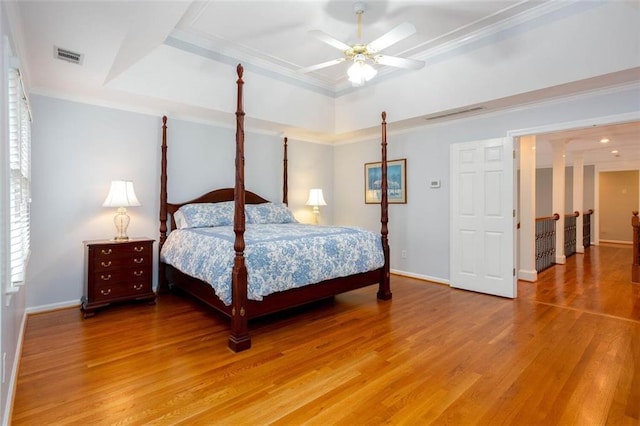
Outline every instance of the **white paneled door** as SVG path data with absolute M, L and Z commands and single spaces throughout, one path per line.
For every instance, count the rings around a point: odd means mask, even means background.
M 481 141 L 451 144 L 451 228 L 450 283 L 452 287 L 506 297 L 515 298 L 517 294 L 517 281 L 514 275 L 515 261 L 514 166 L 513 143 L 511 137 Z

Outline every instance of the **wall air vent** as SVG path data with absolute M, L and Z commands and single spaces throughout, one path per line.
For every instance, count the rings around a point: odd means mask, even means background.
M 443 113 L 435 114 L 437 115 L 427 116 L 425 118 L 425 120 L 434 120 L 453 116 L 482 110 L 485 108 L 481 106 L 476 106 L 478 107 L 474 107 L 465 109 L 454 110 Z
M 79 53 L 73 52 L 69 50 L 54 46 L 54 58 L 62 60 L 75 64 L 82 65 L 83 55 Z

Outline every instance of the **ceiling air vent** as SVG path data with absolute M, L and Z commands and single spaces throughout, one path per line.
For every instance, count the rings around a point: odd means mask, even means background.
M 462 114 L 478 111 L 484 109 L 484 107 L 480 106 L 476 106 L 478 107 L 474 107 L 465 109 L 454 110 L 447 112 L 435 115 L 425 117 L 425 120 L 432 120 L 449 117 Z
M 80 65 L 82 64 L 83 54 L 73 52 L 69 50 L 54 46 L 54 58 L 62 60 L 72 63 Z

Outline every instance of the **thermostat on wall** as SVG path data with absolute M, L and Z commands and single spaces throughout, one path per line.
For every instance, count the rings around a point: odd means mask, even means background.
M 429 183 L 429 187 L 432 188 L 440 188 L 441 184 L 440 180 L 431 180 Z

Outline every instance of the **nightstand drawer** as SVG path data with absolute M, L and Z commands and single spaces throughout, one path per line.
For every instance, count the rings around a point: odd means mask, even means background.
M 96 272 L 94 276 L 94 282 L 97 284 L 103 284 L 109 282 L 115 282 L 131 280 L 144 280 L 151 279 L 151 274 L 152 272 L 150 267 L 141 267 L 139 268 L 125 268 L 127 269 L 119 268 L 120 269 L 114 268 L 108 271 Z
M 145 241 L 143 242 L 122 242 L 111 244 L 102 244 L 96 245 L 92 248 L 94 252 L 94 256 L 96 260 L 110 260 L 120 258 L 128 258 L 137 255 L 144 256 L 142 255 L 152 256 L 152 251 L 153 241 L 149 242 Z
M 97 258 L 93 260 L 94 264 L 93 269 L 97 272 L 118 270 L 124 268 L 145 268 L 152 265 L 152 253 L 149 253 L 143 254 L 137 254 L 124 257 L 117 256 L 109 259 L 103 258 Z
M 113 299 L 125 298 L 129 299 L 134 298 L 139 295 L 151 292 L 151 283 L 146 281 L 126 281 L 124 282 L 113 282 L 106 284 L 96 284 L 95 288 L 95 292 L 92 299 L 96 301 L 105 301 Z

